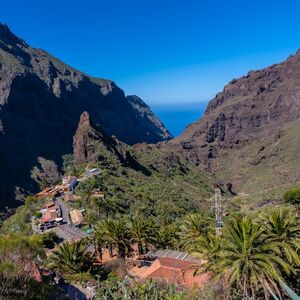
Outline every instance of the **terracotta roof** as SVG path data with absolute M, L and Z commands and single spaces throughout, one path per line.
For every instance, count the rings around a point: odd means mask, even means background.
M 163 281 L 169 284 L 176 284 L 184 286 L 191 288 L 195 286 L 201 287 L 208 281 L 210 277 L 208 273 L 201 274 L 196 276 L 194 274 L 195 269 L 191 268 L 196 264 L 194 262 L 182 261 L 184 260 L 169 258 L 157 258 L 150 267 L 146 267 L 136 268 L 132 269 L 132 273 L 142 279 L 148 279 L 152 278 L 158 280 Z
M 59 192 L 61 190 L 61 186 L 57 186 L 53 188 L 47 188 L 40 192 L 35 195 L 39 196 L 52 196 Z
M 48 210 L 41 219 L 41 223 L 49 222 L 49 221 L 57 219 L 58 217 L 56 210 Z
M 38 196 L 42 196 L 48 194 L 50 190 L 51 192 L 52 188 L 47 188 L 36 194 Z
M 185 270 L 190 267 L 194 265 L 194 263 L 178 259 L 169 258 L 165 257 L 167 258 L 159 258 L 158 261 L 159 261 L 161 266 L 167 267 L 170 268 L 174 268 L 182 270 Z

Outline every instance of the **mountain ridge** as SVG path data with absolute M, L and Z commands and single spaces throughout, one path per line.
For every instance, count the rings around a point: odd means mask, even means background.
M 264 178 L 262 187 L 257 188 L 261 191 L 276 188 L 276 184 L 283 186 L 298 184 L 300 177 L 300 168 L 295 165 L 296 157 L 290 157 L 290 152 L 299 155 L 300 144 L 294 145 L 293 140 L 300 142 L 297 135 L 292 129 L 297 126 L 300 118 L 300 51 L 298 50 L 295 55 L 291 55 L 287 60 L 260 70 L 247 72 L 248 74 L 238 79 L 234 79 L 225 86 L 222 92 L 218 93 L 209 103 L 204 116 L 186 128 L 180 136 L 166 143 L 167 146 L 181 152 L 191 162 L 212 173 L 229 185 L 238 193 L 252 193 L 251 183 L 257 182 L 260 187 L 259 179 L 264 177 L 262 166 L 270 178 Z M 293 144 L 290 148 L 285 147 L 281 142 L 289 137 L 286 143 Z M 279 173 L 280 167 L 284 169 Z M 276 178 L 274 172 L 278 172 Z
M 133 104 L 123 91 L 111 80 L 91 77 L 67 65 L 43 50 L 30 47 L 27 43 L 12 33 L 6 25 L 0 24 L 0 154 L 1 160 L 0 181 L 0 205 L 3 209 L 4 205 L 14 206 L 12 199 L 16 189 L 23 191 L 36 191 L 36 186 L 30 177 L 30 173 L 40 156 L 56 162 L 58 166 L 62 166 L 62 155 L 72 153 L 73 139 L 80 116 L 86 110 L 108 136 L 115 135 L 120 140 L 130 144 L 142 142 L 155 143 L 159 141 L 170 139 L 172 136 L 151 110 L 140 98 L 139 103 Z

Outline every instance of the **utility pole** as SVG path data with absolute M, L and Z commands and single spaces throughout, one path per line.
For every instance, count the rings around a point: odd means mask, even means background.
M 214 202 L 211 207 L 215 214 L 216 229 L 216 233 L 220 235 L 220 231 L 223 226 L 223 218 L 225 211 L 225 206 L 224 206 L 220 188 L 216 188 L 214 191 L 215 193 L 213 197 L 211 198 Z

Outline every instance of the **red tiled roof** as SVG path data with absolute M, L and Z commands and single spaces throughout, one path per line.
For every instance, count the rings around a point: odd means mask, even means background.
M 184 286 L 191 288 L 196 285 L 196 286 L 201 287 L 209 280 L 209 274 L 207 273 L 202 274 L 194 276 L 195 268 L 191 268 L 196 264 L 194 262 L 190 262 L 177 259 L 163 257 L 156 259 L 150 267 L 134 268 L 133 273 L 142 279 L 148 279 L 152 278 L 154 279 L 163 281 L 169 284 L 176 284 Z
M 58 216 L 56 210 L 48 210 L 41 219 L 41 223 L 50 222 L 48 221 L 55 220 L 57 217 L 58 219 Z
M 47 188 L 40 192 L 35 195 L 37 196 L 52 196 L 59 192 L 62 189 L 61 186 L 57 186 L 53 188 Z
M 49 193 L 50 190 L 51 192 L 52 188 L 47 188 L 45 189 L 35 195 L 40 196 L 45 195 Z
M 194 265 L 195 265 L 195 263 L 187 261 L 176 259 L 164 257 L 158 259 L 161 265 L 162 266 L 170 268 L 174 268 L 184 270 Z

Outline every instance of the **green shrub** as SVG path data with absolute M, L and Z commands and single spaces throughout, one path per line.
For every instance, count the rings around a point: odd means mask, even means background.
M 286 202 L 293 204 L 299 205 L 300 203 L 300 188 L 295 188 L 290 190 L 289 190 L 284 193 L 283 197 Z
M 56 245 L 59 241 L 59 238 L 57 234 L 55 232 L 51 232 L 51 231 L 44 234 L 43 234 L 42 238 L 42 242 L 43 246 L 49 249 L 51 249 L 55 247 L 55 243 Z
M 42 213 L 38 211 L 34 213 L 34 217 L 38 219 L 40 219 L 42 217 Z

